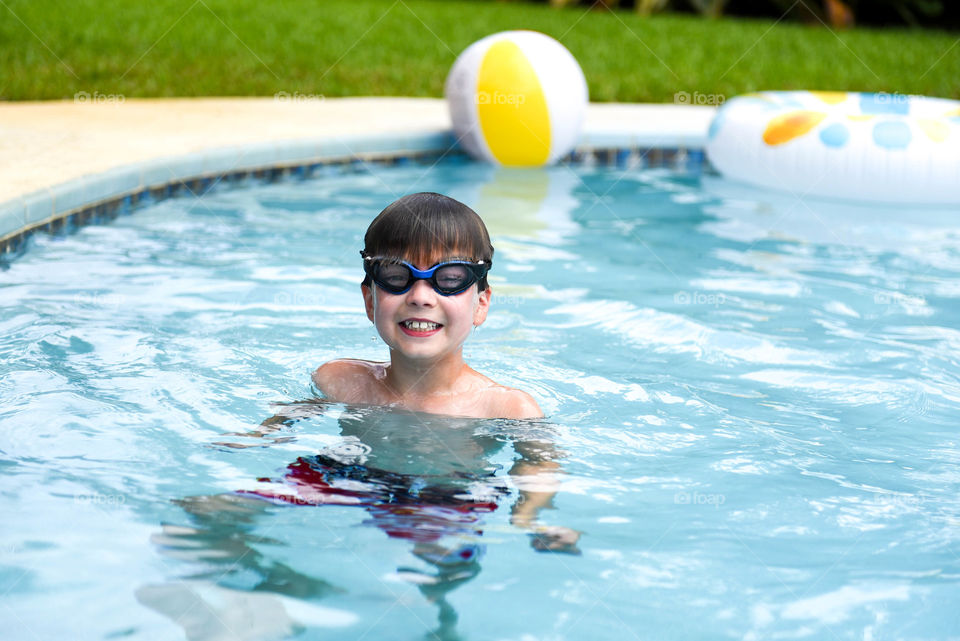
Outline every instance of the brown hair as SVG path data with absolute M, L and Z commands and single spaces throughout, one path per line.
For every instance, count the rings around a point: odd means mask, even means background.
M 431 192 L 422 192 L 404 196 L 387 206 L 370 224 L 364 238 L 365 246 L 364 255 L 372 257 L 379 256 L 404 259 L 421 267 L 429 267 L 445 259 L 463 259 L 475 262 L 482 260 L 491 264 L 494 251 L 490 241 L 488 231 L 479 215 L 463 203 L 443 195 Z M 478 283 L 479 292 L 487 288 L 487 279 L 485 275 Z M 364 285 L 371 286 L 368 277 L 363 280 Z

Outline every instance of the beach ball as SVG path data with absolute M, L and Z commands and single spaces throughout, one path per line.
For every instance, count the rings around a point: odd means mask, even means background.
M 470 45 L 456 60 L 446 80 L 445 91 L 455 133 L 461 145 L 475 158 L 507 166 L 538 166 L 552 163 L 572 150 L 578 139 L 586 110 L 588 95 L 585 77 L 575 58 L 562 44 L 547 35 L 533 31 L 505 31 L 488 36 Z

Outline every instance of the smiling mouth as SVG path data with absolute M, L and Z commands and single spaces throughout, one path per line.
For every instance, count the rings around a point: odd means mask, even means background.
M 436 330 L 443 326 L 441 324 L 427 321 L 411 320 L 400 322 L 401 326 L 412 331 L 419 332 L 426 332 Z

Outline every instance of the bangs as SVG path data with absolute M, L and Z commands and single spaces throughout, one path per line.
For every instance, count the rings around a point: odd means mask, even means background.
M 474 262 L 492 260 L 493 251 L 485 225 L 476 213 L 464 204 L 439 194 L 423 193 L 404 197 L 388 206 L 371 224 L 365 236 L 365 250 L 367 255 L 399 258 L 423 268 L 428 268 L 444 260 L 459 259 Z

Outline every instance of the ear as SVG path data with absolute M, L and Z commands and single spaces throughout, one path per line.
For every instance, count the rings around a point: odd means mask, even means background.
M 488 285 L 484 291 L 479 292 L 477 305 L 474 310 L 473 326 L 479 326 L 485 322 L 489 309 L 492 292 L 492 288 Z
M 364 300 L 366 312 L 369 320 L 373 323 L 375 323 L 374 308 L 374 294 L 372 288 L 365 285 L 361 285 L 361 289 Z

